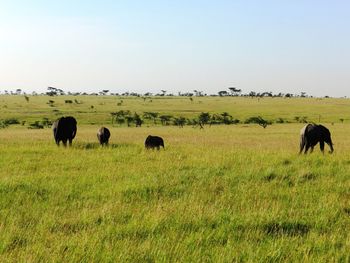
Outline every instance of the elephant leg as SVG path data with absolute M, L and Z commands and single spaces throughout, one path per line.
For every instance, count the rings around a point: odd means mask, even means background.
M 69 146 L 72 146 L 72 139 L 69 139 Z
M 323 154 L 324 152 L 324 145 L 325 147 L 324 141 L 320 141 L 320 149 Z
M 65 139 L 63 140 L 62 141 L 65 148 L 67 145 L 67 140 Z
M 314 146 L 309 147 L 311 148 L 310 151 L 311 154 L 314 150 Z
M 309 150 L 310 146 L 309 144 L 306 144 L 304 154 L 307 154 L 308 150 Z
M 301 154 L 302 153 L 305 146 L 305 141 L 303 137 L 301 137 L 300 144 L 300 149 L 299 154 Z

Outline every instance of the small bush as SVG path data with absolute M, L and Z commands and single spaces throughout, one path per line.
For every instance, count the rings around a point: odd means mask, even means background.
M 9 126 L 4 123 L 4 122 L 0 120 L 0 129 L 3 129 L 8 127 Z
M 182 128 L 186 123 L 186 119 L 184 117 L 180 117 L 176 118 L 176 116 L 173 121 L 173 124 L 176 126 L 178 126 Z
M 294 118 L 297 122 L 302 123 L 308 123 L 307 118 L 307 116 L 295 116 Z
M 272 124 L 272 122 L 264 119 L 260 116 L 256 116 L 258 117 L 251 117 L 245 120 L 244 124 L 249 124 L 254 123 L 259 125 L 263 127 L 264 128 L 268 127 L 267 126 Z
M 21 122 L 17 119 L 13 118 L 7 118 L 9 119 L 5 119 L 3 122 L 7 125 L 21 124 L 19 123 Z
M 285 120 L 282 118 L 277 118 L 276 123 L 285 123 Z
M 42 129 L 45 127 L 39 122 L 41 121 L 36 121 L 33 123 L 29 124 L 28 130 L 29 129 Z

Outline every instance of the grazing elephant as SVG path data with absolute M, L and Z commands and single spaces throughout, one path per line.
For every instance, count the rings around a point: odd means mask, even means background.
M 331 154 L 334 150 L 330 132 L 327 128 L 322 125 L 310 124 L 308 124 L 302 128 L 300 133 L 301 137 L 300 144 L 300 150 L 299 154 L 302 153 L 302 152 L 305 147 L 305 155 L 308 151 L 310 147 L 311 149 L 311 153 L 313 150 L 315 145 L 319 142 L 322 153 L 324 153 L 324 144 L 325 142 L 329 145 Z
M 162 138 L 157 136 L 152 136 L 150 135 L 146 138 L 145 143 L 145 147 L 148 149 L 152 149 L 156 148 L 158 151 L 160 148 L 160 146 L 162 146 L 164 150 L 164 142 Z
M 99 141 L 102 146 L 104 145 L 108 145 L 109 140 L 110 136 L 110 132 L 108 128 L 104 127 L 102 127 L 98 130 L 97 135 L 97 137 Z
M 62 117 L 55 121 L 52 126 L 53 130 L 53 132 L 56 144 L 59 146 L 60 141 L 62 141 L 64 146 L 66 147 L 67 145 L 67 141 L 69 141 L 69 145 L 71 146 L 72 144 L 72 140 L 75 138 L 77 130 L 77 122 L 75 118 L 70 116 L 66 117 Z

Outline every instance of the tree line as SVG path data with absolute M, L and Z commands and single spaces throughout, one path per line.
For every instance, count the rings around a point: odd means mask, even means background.
M 112 125 L 118 125 L 120 126 L 125 125 L 129 127 L 133 126 L 137 127 L 141 127 L 144 123 L 155 125 L 169 126 L 170 125 L 177 126 L 181 128 L 187 125 L 191 126 L 196 127 L 204 128 L 205 126 L 220 125 L 249 124 L 257 124 L 264 128 L 274 123 L 288 123 L 290 122 L 307 123 L 308 121 L 306 116 L 296 116 L 293 121 L 289 121 L 280 117 L 275 120 L 267 120 L 260 116 L 254 116 L 241 120 L 235 118 L 227 112 L 220 113 L 216 113 L 202 112 L 193 118 L 188 118 L 181 116 L 174 116 L 170 114 L 162 114 L 158 112 L 144 112 L 141 114 L 127 110 L 120 110 L 118 111 L 110 113 Z
M 137 97 L 162 97 L 167 96 L 169 97 L 174 96 L 191 97 L 189 98 L 196 97 L 216 96 L 225 97 L 230 97 L 228 96 L 237 97 L 239 96 L 244 97 L 260 98 L 265 97 L 279 97 L 288 98 L 299 97 L 303 98 L 310 97 L 314 97 L 311 95 L 309 95 L 305 92 L 300 92 L 300 94 L 290 93 L 286 93 L 280 92 L 274 93 L 270 91 L 259 92 L 251 91 L 244 94 L 241 89 L 234 87 L 228 87 L 227 89 L 218 91 L 217 94 L 208 94 L 202 91 L 196 90 L 189 92 L 179 92 L 176 94 L 167 92 L 166 90 L 162 90 L 157 93 L 147 92 L 143 94 L 135 92 L 126 92 L 118 93 L 110 92 L 110 90 L 105 89 L 98 92 L 93 92 L 89 93 L 85 92 L 66 92 L 61 89 L 53 87 L 47 87 L 47 91 L 39 94 L 35 91 L 30 94 L 34 96 L 38 95 L 59 96 L 67 95 L 76 96 L 82 95 L 99 96 L 104 96 L 108 95 L 112 96 Z M 20 89 L 16 89 L 15 91 L 4 90 L 3 94 L 8 95 L 24 95 L 27 101 L 28 99 L 29 101 L 28 94 L 24 92 Z M 329 98 L 329 96 L 325 96 L 325 98 Z

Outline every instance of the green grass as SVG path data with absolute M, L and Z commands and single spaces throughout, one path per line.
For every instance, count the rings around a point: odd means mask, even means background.
M 298 155 L 299 131 L 303 124 L 275 124 L 264 129 L 256 125 L 211 126 L 201 130 L 197 128 L 155 127 L 130 128 L 110 127 L 112 135 L 109 148 L 102 148 L 97 143 L 96 133 L 99 126 L 109 119 L 108 113 L 112 108 L 112 102 L 106 104 L 106 110 L 96 108 L 98 117 L 92 120 L 96 125 L 89 124 L 95 113 L 78 114 L 78 132 L 72 148 L 57 147 L 54 143 L 51 129 L 31 130 L 19 125 L 0 130 L 0 262 L 171 262 L 301 262 L 350 262 L 350 237 L 348 233 L 350 226 L 350 126 L 345 123 L 325 124 L 330 128 L 335 145 L 335 153 L 322 155 L 317 147 L 312 155 Z M 252 107 L 247 106 L 251 99 L 224 98 L 221 104 L 219 98 L 200 98 L 204 102 L 191 106 L 187 100 L 174 98 L 154 103 L 151 111 L 196 109 L 200 111 L 227 111 L 232 114 L 237 110 L 235 102 L 240 105 L 240 116 L 266 115 L 283 117 L 277 106 L 280 102 L 287 116 L 311 116 L 311 104 L 315 104 L 323 116 L 328 116 L 330 122 L 337 122 L 338 114 L 346 119 L 348 112 L 341 112 L 342 104 L 348 105 L 348 100 L 277 100 L 255 101 Z M 50 107 L 41 106 L 39 102 L 48 100 L 48 97 L 31 98 L 28 106 L 20 97 L 1 96 L 0 100 L 7 105 L 0 118 L 15 117 L 28 120 L 36 120 L 50 115 Z M 148 134 L 163 136 L 166 150 L 148 151 L 142 146 Z M 101 98 L 78 97 L 77 100 L 89 100 L 96 105 Z M 137 108 L 138 102 L 129 99 L 135 110 L 142 112 L 145 108 Z M 66 112 L 70 106 L 62 104 L 62 111 Z M 38 100 L 38 107 L 33 103 Z
M 243 121 L 250 117 L 260 115 L 266 119 L 274 121 L 278 118 L 283 118 L 289 121 L 295 122 L 294 118 L 297 116 L 306 116 L 309 121 L 331 123 L 339 123 L 341 118 L 348 122 L 350 119 L 350 100 L 346 99 L 297 98 L 293 99 L 283 98 L 271 98 L 229 97 L 194 97 L 193 103 L 186 97 L 153 97 L 144 101 L 142 98 L 136 97 L 100 96 L 60 96 L 56 97 L 42 96 L 29 96 L 29 102 L 26 102 L 24 96 L 11 96 L 1 95 L 0 100 L 1 118 L 16 118 L 30 122 L 40 120 L 44 117 L 51 119 L 55 119 L 59 116 L 64 115 L 74 115 L 80 124 L 111 124 L 111 117 L 110 113 L 121 110 L 128 110 L 142 114 L 149 111 L 158 112 L 162 114 L 170 114 L 174 116 L 182 116 L 188 118 L 193 118 L 203 112 L 217 113 L 228 112 L 234 117 Z M 66 104 L 64 100 L 76 100 L 80 103 Z M 53 108 L 47 104 L 50 99 L 54 101 Z M 119 101 L 123 101 L 122 106 L 118 106 Z

